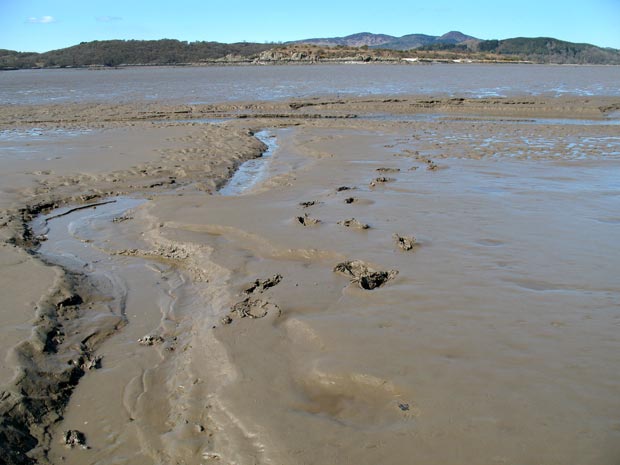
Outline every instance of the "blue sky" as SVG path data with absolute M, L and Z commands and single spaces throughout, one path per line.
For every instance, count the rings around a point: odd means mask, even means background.
M 620 49 L 620 0 L 459 0 L 428 0 L 423 2 L 414 0 L 371 1 L 329 0 L 296 1 L 290 0 L 178 0 L 174 1 L 152 0 L 0 0 L 0 48 L 24 51 L 45 51 L 73 45 L 83 41 L 115 39 L 151 39 L 170 38 L 191 41 L 201 40 L 225 42 L 274 42 L 316 37 L 342 36 L 358 32 L 383 33 L 398 36 L 413 33 L 436 35 L 455 30 L 484 39 L 497 39 L 521 36 L 530 37 L 549 36 L 574 42 L 586 42 Z

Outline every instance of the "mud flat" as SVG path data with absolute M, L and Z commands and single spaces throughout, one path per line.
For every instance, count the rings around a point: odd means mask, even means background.
M 620 456 L 619 286 L 618 212 L 620 141 L 612 114 L 620 105 L 617 99 L 512 99 L 517 103 L 443 100 L 421 106 L 422 97 L 393 100 L 317 100 L 195 107 L 156 105 L 18 107 L 0 110 L 3 172 L 0 176 L 2 237 L 0 283 L 7 298 L 2 310 L 0 446 L 6 463 L 261 463 L 449 464 L 545 463 L 616 464 Z M 267 129 L 273 143 L 265 178 L 243 195 L 216 195 L 243 162 L 258 157 L 269 148 L 254 135 Z M 233 118 L 217 125 L 190 121 L 206 115 Z M 571 124 L 547 121 L 544 117 L 571 118 Z M 352 219 L 370 228 L 344 227 Z M 304 228 L 298 218 L 317 220 Z M 436 118 L 411 118 L 430 111 Z M 412 247 L 402 247 L 398 238 L 410 240 Z

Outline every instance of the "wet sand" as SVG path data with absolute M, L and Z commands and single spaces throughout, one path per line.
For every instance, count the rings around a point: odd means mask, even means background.
M 620 457 L 619 328 L 618 167 L 620 144 L 615 121 L 605 119 L 620 103 L 612 99 L 528 99 L 426 103 L 414 97 L 398 100 L 297 102 L 193 107 L 179 119 L 177 106 L 62 106 L 0 110 L 4 134 L 36 129 L 44 135 L 20 141 L 0 139 L 3 150 L 1 284 L 7 300 L 2 312 L 2 437 L 9 463 L 20 463 L 20 454 L 37 445 L 29 454 L 43 463 L 370 463 L 545 463 L 616 463 Z M 251 135 L 265 128 L 278 144 L 266 167 L 268 178 L 240 195 L 224 196 L 217 193 L 242 161 L 257 157 L 267 146 Z M 61 439 L 67 430 L 83 431 L 88 448 L 68 448 Z M 215 116 L 233 118 L 214 125 L 170 120 Z M 356 275 L 342 265 L 355 260 L 370 268 Z M 580 116 L 593 121 L 539 122 L 536 118 L 573 118 Z M 394 235 L 413 239 L 409 251 L 400 247 Z M 71 211 L 55 208 L 90 204 L 99 206 Z M 344 221 L 354 219 L 369 228 L 346 227 Z

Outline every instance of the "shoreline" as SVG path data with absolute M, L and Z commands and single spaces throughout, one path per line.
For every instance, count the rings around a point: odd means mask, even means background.
M 567 63 L 563 64 L 549 63 L 539 63 L 531 61 L 517 60 L 497 60 L 463 59 L 419 58 L 414 61 L 404 58 L 397 58 L 393 59 L 375 59 L 368 61 L 364 60 L 346 59 L 322 60 L 318 61 L 285 59 L 264 61 L 258 60 L 219 61 L 188 63 L 162 64 L 123 64 L 111 66 L 100 65 L 24 68 L 1 68 L 0 71 L 41 70 L 58 70 L 62 69 L 71 70 L 91 70 L 95 71 L 118 70 L 137 68 L 172 68 L 234 66 L 306 66 L 339 65 L 357 64 L 370 66 L 383 64 L 396 65 L 421 65 L 444 64 L 489 64 L 547 65 L 570 66 L 620 66 L 612 64 L 591 64 Z
M 606 114 L 620 109 L 620 98 L 504 99 L 424 99 L 327 99 L 316 98 L 279 102 L 192 106 L 146 105 L 139 103 L 124 105 L 62 105 L 22 108 L 0 108 L 0 125 L 13 128 L 44 124 L 50 127 L 70 127 L 77 123 L 95 130 L 94 141 L 108 131 L 113 138 L 126 137 L 126 146 L 131 147 L 146 134 L 168 133 L 149 142 L 149 154 L 158 154 L 149 163 L 137 157 L 141 164 L 134 167 L 120 160 L 116 171 L 88 175 L 81 173 L 33 175 L 39 184 L 30 191 L 16 187 L 17 192 L 29 192 L 1 208 L 3 250 L 32 259 L 38 240 L 26 226 L 35 216 L 63 205 L 86 203 L 128 193 L 169 202 L 170 190 L 177 190 L 191 199 L 215 192 L 234 172 L 242 161 L 258 156 L 266 147 L 252 136 L 257 129 L 295 126 L 328 131 L 343 130 L 345 122 L 361 131 L 389 131 L 399 124 L 406 130 L 410 127 L 403 123 L 366 120 L 346 116 L 381 112 L 398 115 L 414 112 L 449 113 L 445 122 L 458 125 L 457 117 L 468 112 L 507 117 L 546 117 L 550 115 L 574 118 L 576 113 L 601 120 Z M 63 348 L 64 341 L 53 342 L 59 326 L 71 320 L 59 320 L 58 309 L 77 306 L 77 315 L 86 307 L 98 301 L 96 289 L 82 290 L 90 286 L 79 276 L 65 270 L 55 282 L 51 291 L 38 302 L 40 329 L 34 329 L 32 347 L 39 347 L 42 354 L 55 354 L 64 361 L 66 372 L 54 381 L 61 394 L 57 399 L 59 403 L 40 408 L 50 416 L 46 419 L 26 419 L 31 412 L 20 407 L 20 398 L 8 393 L 16 387 L 10 387 L 2 396 L 2 408 L 8 418 L 16 414 L 25 427 L 34 428 L 30 433 L 44 449 L 36 453 L 44 461 L 50 445 L 50 427 L 61 417 L 69 394 L 85 371 L 83 365 L 96 353 L 98 345 L 125 324 L 120 311 L 109 322 L 108 330 L 100 329 L 100 336 L 76 350 L 73 343 Z M 179 116 L 197 118 L 224 114 L 236 117 L 227 124 L 202 126 L 191 122 L 170 122 L 162 127 L 152 121 L 174 119 Z M 7 444 L 20 444 L 20 449 L 33 445 L 32 438 L 7 437 Z M 87 194 L 82 193 L 78 183 L 87 180 L 93 183 Z M 413 122 L 422 130 L 427 130 L 435 123 Z M 610 131 L 604 126 L 590 130 L 604 135 Z M 437 152 L 433 158 L 440 159 L 456 155 Z M 65 357 L 85 362 L 67 365 Z M 197 166 L 192 170 L 186 165 L 193 160 Z M 170 142 L 163 150 L 158 144 L 164 141 Z M 132 134 L 123 133 L 127 126 L 131 127 Z M 286 172 L 280 182 L 289 182 Z M 205 180 L 205 159 L 209 168 Z M 299 113 L 304 108 L 315 113 Z M 81 303 L 71 297 L 80 296 Z M 31 381 L 27 375 L 20 380 Z M 177 164 L 185 165 L 183 172 Z M 552 130 L 544 127 L 541 133 Z M 139 138 L 132 139 L 134 131 Z M 328 156 L 320 153 L 318 159 Z

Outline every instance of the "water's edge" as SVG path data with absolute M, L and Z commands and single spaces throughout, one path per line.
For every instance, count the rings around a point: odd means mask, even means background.
M 267 130 L 263 130 L 254 134 L 255 137 L 265 144 L 267 148 L 260 157 L 245 162 L 241 164 L 229 180 L 219 191 L 219 195 L 229 196 L 242 195 L 248 192 L 265 180 L 267 173 L 267 167 L 269 160 L 278 148 L 276 137 Z

